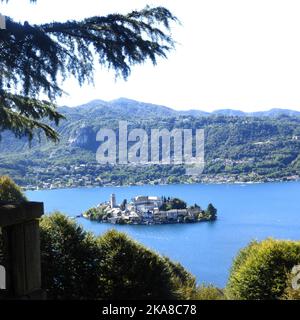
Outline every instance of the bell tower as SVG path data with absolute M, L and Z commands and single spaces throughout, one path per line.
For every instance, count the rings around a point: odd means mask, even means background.
M 114 193 L 112 195 L 111 193 L 110 200 L 110 206 L 111 208 L 115 208 L 116 206 L 116 197 Z

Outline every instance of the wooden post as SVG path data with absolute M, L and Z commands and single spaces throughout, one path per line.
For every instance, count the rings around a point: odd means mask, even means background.
M 0 225 L 4 238 L 6 278 L 7 290 L 7 294 L 8 298 L 19 299 L 42 299 L 46 297 L 41 287 L 41 271 L 40 248 L 39 225 L 39 218 L 44 214 L 43 203 L 31 202 L 25 202 L 17 205 L 11 204 L 0 205 Z

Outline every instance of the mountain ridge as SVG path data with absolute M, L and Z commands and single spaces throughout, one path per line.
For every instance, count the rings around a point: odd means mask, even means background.
M 79 112 L 79 113 L 103 111 L 122 112 L 120 113 L 137 112 L 140 114 L 148 112 L 151 116 L 155 115 L 160 116 L 191 116 L 195 117 L 210 116 L 237 116 L 244 117 L 242 116 L 267 117 L 275 117 L 283 115 L 292 116 L 300 116 L 300 111 L 282 108 L 273 108 L 263 111 L 245 112 L 241 110 L 228 108 L 215 110 L 210 112 L 197 109 L 179 110 L 159 104 L 149 103 L 123 97 L 107 101 L 100 99 L 95 99 L 83 104 L 74 107 L 64 106 L 58 107 L 64 111 L 74 113 Z M 107 107 L 107 110 L 103 109 Z
M 284 179 L 300 179 L 300 116 L 290 116 L 295 113 L 288 110 L 274 109 L 265 112 L 263 117 L 261 111 L 255 116 L 251 114 L 246 118 L 244 112 L 234 112 L 230 109 L 220 110 L 214 114 L 203 115 L 200 110 L 182 111 L 180 112 L 167 107 L 122 98 L 108 102 L 101 100 L 94 100 L 76 108 L 62 107 L 60 110 L 66 117 L 57 128 L 61 140 L 55 144 L 48 141 L 43 136 L 40 141 L 36 136 L 29 145 L 27 138 L 18 139 L 9 131 L 1 132 L 0 151 L 0 175 L 10 175 L 19 184 L 30 188 L 75 187 L 79 186 L 114 185 L 150 183 L 176 183 L 197 182 L 276 181 Z M 100 128 L 108 128 L 114 130 L 118 140 L 118 127 L 121 120 L 128 120 L 128 132 L 134 128 L 145 129 L 150 138 L 151 129 L 166 129 L 170 131 L 176 128 L 183 129 L 204 129 L 205 137 L 205 168 L 202 176 L 195 180 L 185 175 L 183 166 L 172 165 L 168 166 L 150 165 L 138 167 L 99 165 L 96 160 L 96 153 L 100 145 L 96 138 Z

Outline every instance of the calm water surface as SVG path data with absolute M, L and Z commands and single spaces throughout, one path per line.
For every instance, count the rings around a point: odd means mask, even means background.
M 211 283 L 223 287 L 226 283 L 233 257 L 237 254 L 238 250 L 254 239 L 260 240 L 269 237 L 284 239 L 300 239 L 300 182 L 291 182 L 287 183 L 249 184 L 213 184 L 138 186 L 126 187 L 107 187 L 28 191 L 27 196 L 34 201 L 44 201 L 47 214 L 57 209 L 70 216 L 74 216 L 91 207 L 108 199 L 111 193 L 115 193 L 119 203 L 125 198 L 130 199 L 137 195 L 151 195 L 179 197 L 190 204 L 197 203 L 205 208 L 211 201 L 218 210 L 218 220 L 212 223 L 208 222 L 193 224 L 159 225 L 149 226 L 115 226 L 107 224 L 100 224 L 79 218 L 78 222 L 86 229 L 98 235 L 112 228 L 125 232 L 135 239 L 158 252 L 178 261 L 196 276 L 198 282 Z

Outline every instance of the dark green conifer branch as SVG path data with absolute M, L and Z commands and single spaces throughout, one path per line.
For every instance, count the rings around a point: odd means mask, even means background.
M 174 42 L 170 34 L 170 23 L 178 21 L 168 10 L 162 7 L 152 8 L 148 6 L 140 11 L 134 11 L 126 15 L 116 14 L 111 14 L 105 17 L 97 16 L 78 21 L 55 22 L 39 25 L 32 25 L 27 22 L 22 24 L 14 21 L 10 18 L 6 17 L 6 29 L 0 31 L 0 132 L 4 130 L 12 130 L 17 137 L 26 136 L 31 139 L 36 129 L 43 130 L 47 137 L 56 141 L 58 137 L 54 130 L 43 122 L 45 119 L 54 120 L 57 125 L 63 117 L 54 108 L 55 99 L 63 94 L 59 81 L 63 81 L 70 76 L 74 76 L 81 85 L 86 82 L 90 83 L 93 81 L 94 61 L 96 57 L 102 66 L 115 71 L 116 77 L 127 79 L 131 71 L 131 67 L 149 60 L 155 65 L 159 57 L 166 58 L 167 54 L 174 46 Z M 40 101 L 41 94 L 48 97 L 50 102 Z

